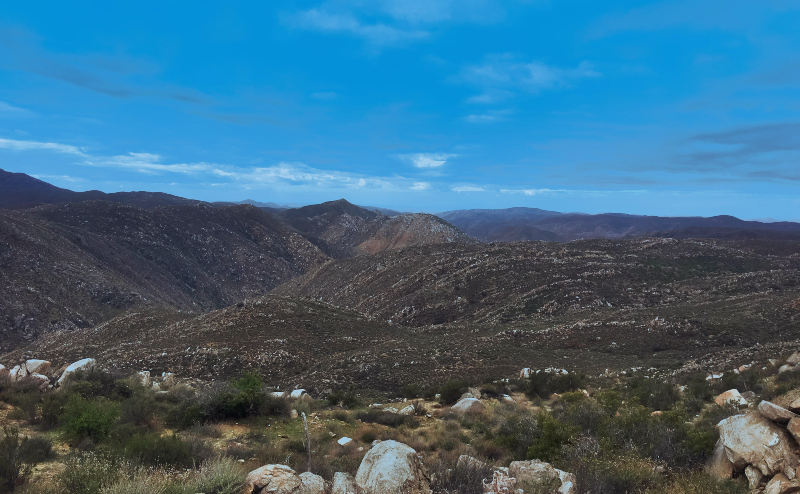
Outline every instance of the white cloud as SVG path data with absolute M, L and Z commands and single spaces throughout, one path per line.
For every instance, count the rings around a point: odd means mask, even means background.
M 459 186 L 453 187 L 450 189 L 454 192 L 482 192 L 485 190 L 483 187 L 465 185 L 463 186 Z
M 79 156 L 89 156 L 76 146 L 54 143 L 16 140 L 0 138 L 0 149 L 6 149 L 16 151 L 28 151 L 43 150 L 66 154 L 71 154 Z
M 411 188 L 413 190 L 421 191 L 430 190 L 432 185 L 428 182 L 415 182 Z
M 472 123 L 492 123 L 506 120 L 506 116 L 512 113 L 512 110 L 508 109 L 503 110 L 497 110 L 489 111 L 483 114 L 472 114 L 465 117 L 465 121 Z
M 463 81 L 483 88 L 483 92 L 468 99 L 470 103 L 492 103 L 506 98 L 513 94 L 510 90 L 519 90 L 535 94 L 544 90 L 553 90 L 569 87 L 575 80 L 600 77 L 602 74 L 594 68 L 590 62 L 584 60 L 575 68 L 565 68 L 547 65 L 539 61 L 525 62 L 519 62 L 509 54 L 489 56 L 483 64 L 470 65 L 463 68 L 459 79 Z
M 430 34 L 426 31 L 401 29 L 381 23 L 369 24 L 363 23 L 350 13 L 336 14 L 317 9 L 311 9 L 297 13 L 294 17 L 295 24 L 302 28 L 334 33 L 343 32 L 363 38 L 376 45 L 393 45 L 425 38 Z
M 457 154 L 437 153 L 412 153 L 408 154 L 395 155 L 402 160 L 409 162 L 414 166 L 418 168 L 437 168 L 443 166 L 449 159 L 457 157 Z
M 14 106 L 9 104 L 5 102 L 0 101 L 0 116 L 13 117 L 29 117 L 35 114 L 29 110 Z
M 516 194 L 521 193 L 528 196 L 533 196 L 541 194 L 550 193 L 559 193 L 570 192 L 565 189 L 542 189 L 501 189 L 500 192 L 506 194 Z

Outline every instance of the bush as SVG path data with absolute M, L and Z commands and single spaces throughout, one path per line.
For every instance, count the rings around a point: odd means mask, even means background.
M 21 437 L 17 428 L 4 427 L 2 440 L 0 440 L 0 492 L 12 492 L 16 486 L 24 481 L 30 474 L 34 466 L 51 456 L 52 444 L 49 440 L 37 437 L 31 438 Z
M 563 447 L 568 444 L 573 437 L 577 432 L 575 427 L 561 422 L 556 419 L 549 413 L 543 412 L 538 415 L 537 420 L 537 437 L 530 446 L 527 451 L 527 459 L 538 459 L 550 463 L 558 462 L 561 458 L 561 452 Z
M 358 407 L 361 403 L 352 386 L 345 390 L 338 390 L 331 393 L 326 397 L 326 399 L 330 406 L 338 406 L 349 409 Z
M 422 390 L 418 384 L 409 384 L 402 387 L 401 392 L 401 396 L 406 399 L 413 399 L 418 398 L 422 395 Z
M 356 419 L 360 420 L 365 423 L 375 423 L 392 427 L 397 427 L 403 425 L 412 427 L 416 427 L 420 424 L 415 417 L 411 416 L 397 414 L 374 409 L 369 409 L 371 410 L 359 411 L 356 415 Z
M 476 464 L 465 462 L 458 462 L 456 457 L 447 457 L 444 459 L 440 460 L 429 467 L 432 481 L 430 486 L 433 493 L 483 494 L 484 490 L 483 480 L 487 479 L 491 479 L 493 475 L 492 469 L 487 466 L 480 466 Z
M 495 419 L 492 430 L 485 434 L 486 438 L 491 440 L 498 446 L 509 450 L 514 460 L 524 460 L 530 447 L 538 436 L 538 427 L 536 417 L 525 409 L 512 405 L 498 407 L 495 412 Z
M 68 458 L 65 467 L 56 477 L 56 482 L 61 492 L 66 492 L 70 494 L 99 494 L 101 489 L 116 484 L 120 478 L 122 472 L 120 462 L 113 457 L 91 453 L 85 453 Z
M 441 386 L 439 393 L 441 396 L 441 401 L 443 404 L 450 405 L 456 403 L 463 394 L 467 391 L 468 387 L 465 382 L 458 380 L 450 380 Z
M 41 424 L 44 428 L 49 429 L 54 428 L 60 425 L 61 419 L 64 412 L 64 408 L 69 398 L 68 394 L 64 392 L 56 391 L 44 395 L 41 406 L 42 413 L 41 418 Z
M 167 466 L 189 468 L 202 462 L 205 450 L 203 441 L 191 442 L 185 442 L 178 435 L 162 436 L 155 434 L 147 434 L 145 435 L 136 435 L 129 439 L 124 446 L 124 453 L 127 458 L 148 466 Z
M 130 398 L 133 394 L 133 387 L 130 382 L 123 378 L 127 377 L 120 372 L 111 373 L 106 371 L 96 370 L 88 372 L 80 370 L 72 374 L 66 387 L 72 393 L 78 394 L 88 399 L 102 397 L 108 398 L 114 400 L 120 400 Z
M 626 391 L 629 398 L 637 399 L 644 406 L 654 410 L 668 410 L 681 398 L 678 389 L 671 383 L 661 380 L 651 378 L 635 377 L 628 381 Z
M 108 436 L 114 423 L 119 415 L 119 404 L 102 397 L 90 401 L 77 394 L 71 396 L 66 404 L 61 418 L 62 428 L 67 435 L 74 440 L 80 440 L 87 437 L 96 443 Z
M 547 398 L 554 393 L 563 393 L 576 390 L 582 387 L 585 380 L 584 376 L 579 373 L 558 374 L 542 372 L 531 373 L 530 377 L 527 381 L 523 381 L 524 390 L 527 396 L 531 398 Z
M 240 464 L 236 461 L 229 458 L 218 457 L 203 463 L 197 476 L 190 484 L 189 492 L 194 493 L 200 492 L 208 494 L 237 494 L 241 491 L 246 475 Z

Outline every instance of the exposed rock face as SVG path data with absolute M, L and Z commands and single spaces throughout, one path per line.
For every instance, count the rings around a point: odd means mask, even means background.
M 414 415 L 415 411 L 415 409 L 413 405 L 409 405 L 401 409 L 398 413 L 401 415 L 405 415 L 409 416 Z
M 751 413 L 744 415 L 736 415 L 723 420 L 718 425 L 720 436 L 720 442 L 725 446 L 725 453 L 736 471 L 742 471 L 749 464 L 759 469 L 764 475 L 770 476 L 782 471 L 791 478 L 795 477 L 795 470 L 800 463 L 793 450 L 793 441 L 787 432 L 760 414 Z
M 800 364 L 800 352 L 794 352 L 788 359 L 787 357 L 786 363 L 793 366 Z
M 387 440 L 380 443 L 371 449 L 364 457 L 356 475 L 356 484 L 362 494 L 393 494 L 401 492 L 408 494 L 430 494 L 429 480 L 419 457 L 413 449 L 406 445 L 392 440 Z
M 347 473 L 337 472 L 334 476 L 331 494 L 357 494 L 358 491 L 356 486 L 356 482 L 352 475 Z
M 307 471 L 299 475 L 301 486 L 299 494 L 325 494 L 326 489 L 325 480 L 320 476 Z
M 716 444 L 711 458 L 706 466 L 706 472 L 711 475 L 721 479 L 728 479 L 732 477 L 734 471 L 734 467 L 726 454 L 725 447 L 721 439 L 716 442 Z
M 764 494 L 787 494 L 800 492 L 800 484 L 796 481 L 789 480 L 785 475 L 778 473 L 768 482 L 764 490 Z
M 787 425 L 787 429 L 789 433 L 793 436 L 798 443 L 800 443 L 800 418 L 796 417 L 791 419 Z
M 283 465 L 270 464 L 259 468 L 250 472 L 247 476 L 245 480 L 244 494 L 300 494 L 302 485 L 301 479 L 294 470 L 287 466 Z
M 576 491 L 576 479 L 574 475 L 554 468 L 548 463 L 537 460 L 512 462 L 509 468 L 509 476 L 515 478 L 518 488 L 522 483 L 529 482 L 541 484 L 544 483 L 560 484 L 556 492 L 560 494 L 574 494 Z
M 765 417 L 779 423 L 788 423 L 791 419 L 799 417 L 796 414 L 786 409 L 765 400 L 760 403 L 758 407 L 758 412 Z
M 50 361 L 33 359 L 31 360 L 27 360 L 24 364 L 29 375 L 30 374 L 39 374 L 46 375 L 50 369 L 51 365 Z
M 17 381 L 27 376 L 28 374 L 25 365 L 17 365 L 10 371 L 9 376 L 12 381 Z
M 44 390 L 50 386 L 50 380 L 47 376 L 40 374 L 29 374 L 28 377 L 29 380 L 36 383 L 40 389 Z
M 78 371 L 88 371 L 93 370 L 96 364 L 95 360 L 91 358 L 86 358 L 71 364 L 66 368 L 61 376 L 58 381 L 59 386 L 67 380 L 71 374 L 73 374 Z
M 4 365 L 0 364 L 0 379 L 3 378 L 7 377 L 9 373 L 9 371 Z
M 754 490 L 759 488 L 764 478 L 763 474 L 756 468 L 750 465 L 748 465 L 745 470 L 745 475 L 748 480 L 749 489 Z
M 152 383 L 151 376 L 149 371 L 139 371 L 135 376 L 138 382 L 139 382 L 145 387 L 150 387 Z
M 717 405 L 722 406 L 727 403 L 731 402 L 736 405 L 747 405 L 747 401 L 742 396 L 737 389 L 732 389 L 727 391 L 726 391 L 718 396 L 714 400 Z
M 459 400 L 456 404 L 451 407 L 451 411 L 458 414 L 471 414 L 480 413 L 486 410 L 486 406 L 479 400 L 475 398 L 464 398 Z

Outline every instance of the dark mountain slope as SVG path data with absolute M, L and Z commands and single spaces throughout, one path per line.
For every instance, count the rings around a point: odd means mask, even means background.
M 329 259 L 316 246 L 269 214 L 251 206 L 215 208 L 205 205 L 145 209 L 101 201 L 46 206 L 20 211 L 0 211 L 0 274 L 5 295 L 0 301 L 0 334 L 4 335 L 0 344 L 6 348 L 50 330 L 93 326 L 123 311 L 139 305 L 166 305 L 180 309 L 202 311 L 216 309 L 246 298 L 261 294 Z
M 99 191 L 76 192 L 61 188 L 22 173 L 12 173 L 0 169 L 0 208 L 26 208 L 41 204 L 52 204 L 93 200 L 101 200 L 143 207 L 196 204 L 201 202 L 159 192 L 121 192 L 108 194 Z

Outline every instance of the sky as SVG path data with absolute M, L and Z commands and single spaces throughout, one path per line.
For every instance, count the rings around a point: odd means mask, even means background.
M 727 1 L 415 0 L 336 0 L 251 2 L 6 2 L 0 9 L 0 169 L 22 172 L 71 190 L 160 191 L 207 201 L 253 200 L 305 205 L 343 198 L 357 204 L 427 212 L 475 208 L 536 207 L 555 211 L 690 216 L 734 215 L 743 218 L 800 219 L 800 0 Z

